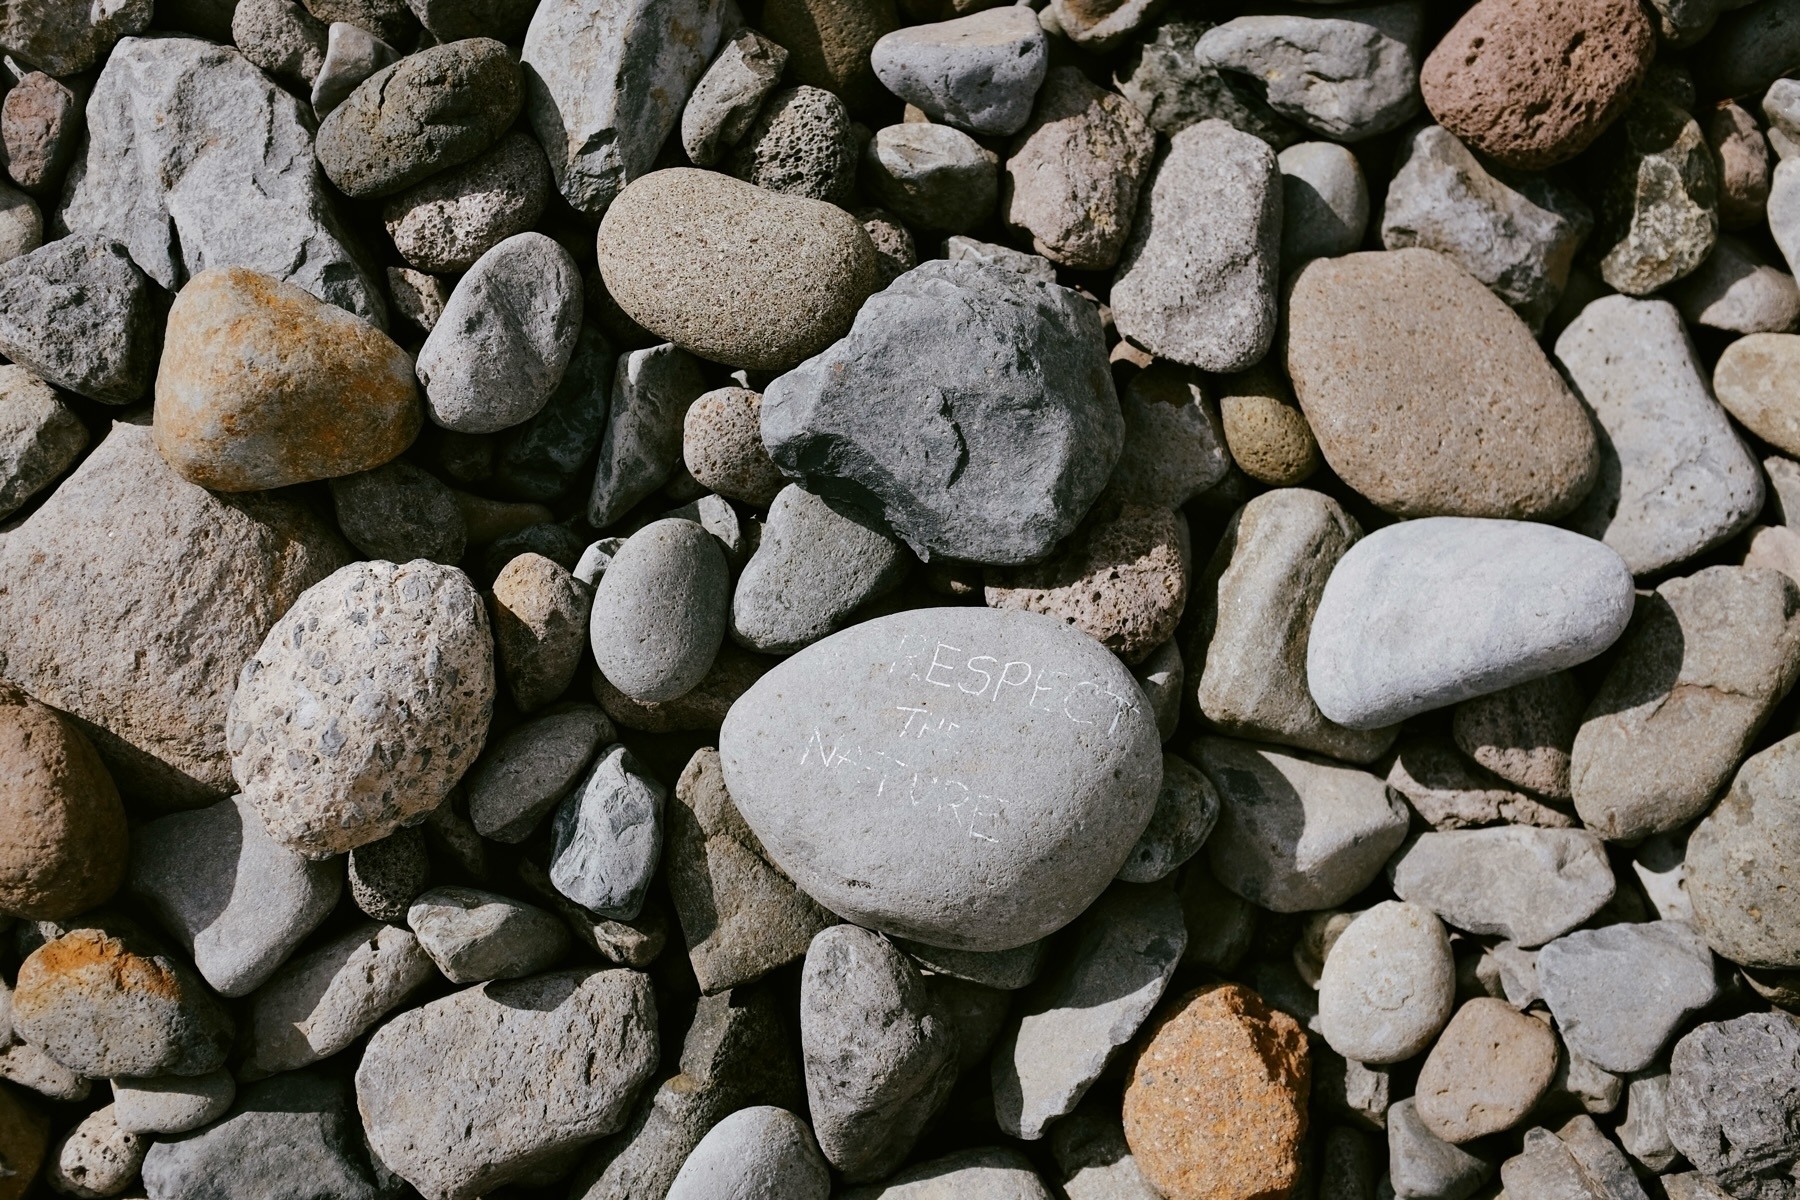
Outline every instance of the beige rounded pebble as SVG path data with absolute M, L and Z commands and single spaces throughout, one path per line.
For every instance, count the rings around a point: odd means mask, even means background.
M 525 552 L 509 561 L 496 578 L 488 600 L 498 666 L 519 711 L 530 713 L 556 699 L 571 685 L 585 655 L 591 591 L 565 568 L 543 555 Z
M 1758 333 L 1740 338 L 1725 348 L 1714 369 L 1713 387 L 1720 404 L 1751 432 L 1787 454 L 1800 454 L 1800 334 Z
M 725 497 L 766 508 L 789 481 L 771 459 L 762 441 L 760 427 L 761 394 L 742 387 L 724 387 L 703 394 L 687 409 L 683 431 L 683 459 L 691 476 L 700 484 Z
M 1264 364 L 1221 380 L 1219 402 L 1225 438 L 1234 463 L 1250 478 L 1277 487 L 1295 486 L 1310 477 L 1319 465 L 1318 445 L 1303 413 L 1294 402 L 1289 388 L 1273 367 Z
M 150 1145 L 150 1139 L 142 1134 L 124 1132 L 116 1123 L 113 1105 L 109 1104 L 90 1114 L 66 1134 L 53 1149 L 46 1164 L 45 1177 L 53 1192 L 81 1200 L 99 1200 L 120 1194 L 137 1174 Z
M 1340 935 L 1325 960 L 1319 982 L 1319 1027 L 1327 1043 L 1344 1057 L 1362 1063 L 1397 1063 L 1426 1049 L 1451 1016 L 1455 987 L 1455 967 L 1444 926 L 1428 908 L 1399 901 L 1385 901 L 1359 915 Z
M 1429 1131 L 1442 1140 L 1459 1144 L 1512 1127 L 1524 1118 L 1555 1079 L 1559 1058 L 1556 1036 L 1546 1024 L 1515 1009 L 1505 1000 L 1483 996 L 1464 1003 L 1442 1032 L 1421 1069 L 1415 1094 L 1417 1115 Z
M 597 235 L 598 264 L 607 290 L 623 310 L 646 329 L 705 359 L 760 370 L 784 370 L 819 352 L 847 332 L 859 306 L 876 288 L 878 257 L 867 233 L 851 214 L 823 201 L 772 192 L 713 171 L 674 168 L 646 174 L 628 186 L 608 208 Z

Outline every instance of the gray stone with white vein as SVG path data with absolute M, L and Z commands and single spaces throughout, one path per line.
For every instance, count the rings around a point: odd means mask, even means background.
M 553 847 L 549 873 L 553 884 L 563 896 L 602 916 L 628 922 L 639 916 L 660 856 L 667 789 L 622 745 L 607 747 L 579 785 L 561 802 L 552 828 Z

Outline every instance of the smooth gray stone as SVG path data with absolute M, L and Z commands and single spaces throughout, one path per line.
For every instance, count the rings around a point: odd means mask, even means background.
M 1767 264 L 1759 253 L 1737 237 L 1721 236 L 1711 255 L 1694 272 L 1672 286 L 1669 293 L 1688 323 L 1738 334 L 1792 332 L 1800 321 L 1800 289 L 1792 275 Z
M 1631 574 L 1619 554 L 1593 539 L 1539 523 L 1456 517 L 1430 517 L 1387 526 L 1352 546 L 1333 570 L 1320 599 L 1307 650 L 1307 678 L 1312 695 L 1326 717 L 1353 728 L 1373 728 L 1532 680 L 1594 658 L 1619 638 L 1630 619 L 1635 601 Z
M 803 85 L 776 92 L 766 99 L 758 117 L 728 157 L 728 170 L 733 176 L 769 191 L 843 205 L 851 201 L 860 149 L 849 112 L 840 98 L 825 89 Z
M 695 85 L 681 114 L 680 135 L 683 148 L 693 165 L 710 168 L 750 129 L 766 97 L 778 84 L 788 58 L 788 51 L 755 30 L 747 29 L 739 32 L 722 48 Z
M 1357 158 L 1346 148 L 1333 142 L 1302 142 L 1283 149 L 1277 157 L 1283 180 L 1283 216 L 1281 259 L 1285 270 L 1314 257 L 1333 257 L 1354 251 L 1361 246 L 1369 214 L 1369 200 L 1366 180 Z
M 1778 156 L 1777 171 L 1780 163 L 1800 152 L 1800 80 L 1778 79 L 1771 84 L 1761 100 L 1760 106 L 1767 124 L 1766 137 Z
M 1605 542 L 1620 554 L 1635 575 L 1647 575 L 1673 566 L 1729 539 L 1751 522 L 1763 506 L 1764 484 L 1755 462 L 1712 393 L 1705 372 L 1676 308 L 1668 302 L 1613 295 L 1592 301 L 1556 340 L 1555 355 L 1602 432 L 1600 479 L 1569 520 L 1572 528 Z
M 979 135 L 1012 135 L 1030 118 L 1033 100 L 1049 66 L 1049 41 L 1034 13 L 1020 7 L 1000 7 L 930 24 L 914 25 L 886 34 L 875 45 L 869 58 L 876 76 L 891 93 L 923 110 L 933 121 L 942 121 Z
M 1267 102 L 1276 112 L 1332 140 L 1357 141 L 1393 130 L 1412 118 L 1420 106 L 1418 83 L 1425 5 L 1417 0 L 1403 2 L 1363 8 L 1335 8 L 1319 16 L 1241 16 L 1206 32 L 1196 42 L 1195 55 L 1201 65 L 1236 72 L 1267 83 Z
M 608 682 L 631 699 L 656 702 L 676 699 L 692 690 L 709 672 L 725 634 L 730 582 L 725 558 L 716 540 L 695 522 L 666 518 L 647 525 L 627 540 L 596 585 L 590 620 L 590 641 L 596 663 Z
M 605 749 L 583 780 L 562 802 L 554 819 L 550 879 L 560 893 L 598 915 L 627 922 L 638 918 L 660 857 L 667 790 L 622 744 Z
M 1540 330 L 1562 295 L 1576 251 L 1593 229 L 1593 214 L 1579 198 L 1542 175 L 1491 170 L 1446 129 L 1428 124 L 1406 138 L 1385 201 L 1381 225 L 1382 243 L 1389 250 L 1421 246 L 1447 255 L 1513 307 L 1534 331 Z
M 801 1045 L 809 1106 L 820 1148 L 827 1160 L 852 1183 L 886 1176 L 905 1159 L 923 1127 L 948 1097 L 955 1080 L 956 1042 L 954 1031 L 935 1012 L 921 975 L 909 960 L 878 933 L 843 924 L 818 933 L 809 948 L 801 978 L 800 1011 Z
M 1749 758 L 1738 771 L 1727 794 L 1691 832 L 1685 852 L 1686 888 L 1696 926 L 1714 950 L 1723 957 L 1746 966 L 1779 970 L 1800 969 L 1800 901 L 1789 881 L 1800 857 L 1800 816 L 1791 800 L 1800 777 L 1800 738 L 1791 736 Z
M 1396 1200 L 1466 1200 L 1493 1174 L 1494 1164 L 1480 1153 L 1440 1140 L 1425 1127 L 1416 1112 L 1415 1102 L 1411 1097 L 1393 1104 L 1387 1108 L 1388 1175 Z
M 1646 1069 L 1689 1014 L 1704 1008 L 1720 995 L 1711 952 L 1699 933 L 1687 922 L 1660 921 L 1576 931 L 1546 944 L 1537 956 L 1537 975 L 1542 994 L 1569 1049 L 1611 1073 L 1628 1073 Z
M 901 583 L 912 561 L 904 547 L 859 510 L 788 484 L 770 506 L 758 546 L 737 581 L 731 604 L 731 635 L 744 648 L 770 653 L 790 653 L 825 637 L 846 623 L 860 605 L 886 594 Z
M 191 275 L 209 267 L 242 266 L 291 283 L 383 327 L 386 316 L 380 285 L 361 265 L 315 162 L 310 120 L 297 101 L 230 48 L 190 38 L 125 39 L 114 49 L 87 103 L 87 137 L 68 176 L 58 220 L 72 233 L 90 233 L 119 239 L 143 272 L 166 290 L 178 291 Z
M 991 1073 L 996 1120 L 1003 1133 L 1027 1140 L 1041 1139 L 1050 1123 L 1071 1112 L 1122 1046 L 1131 1041 L 1160 999 L 1185 950 L 1187 937 L 1181 905 L 1171 886 L 1116 884 L 1079 918 L 1053 969 L 1021 996 L 1019 1022 L 1010 1027 L 993 1055 Z
M 396 460 L 370 470 L 328 480 L 340 529 L 351 544 L 370 558 L 402 563 L 420 557 L 451 566 L 461 561 L 467 544 L 466 525 L 453 492 L 435 476 L 408 461 Z
M 624 352 L 618 356 L 594 480 L 587 510 L 589 523 L 599 530 L 609 526 L 670 479 L 681 462 L 683 429 L 686 411 L 708 388 L 695 357 L 669 343 L 656 346 Z
M 657 1059 L 657 1016 L 649 977 L 624 969 L 577 969 L 470 988 L 401 1014 L 378 1029 L 368 1042 L 356 1074 L 357 1097 L 372 1154 L 423 1193 L 444 1200 L 471 1200 L 560 1160 L 584 1144 L 625 1124 L 640 1087 L 652 1076 Z
M 1041 559 L 1078 524 L 1107 481 L 1122 444 L 1123 424 L 1105 361 L 1104 340 L 1095 307 L 1065 289 L 992 264 L 932 261 L 910 271 L 864 303 L 849 334 L 829 349 L 769 384 L 761 408 L 763 440 L 776 464 L 810 490 L 874 512 L 923 559 L 936 555 L 978 563 L 1009 565 Z
M 284 1075 L 245 1087 L 224 1120 L 183 1138 L 153 1143 L 143 1163 L 143 1183 L 151 1200 L 224 1200 L 228 1197 L 254 1196 L 261 1200 L 306 1200 L 326 1194 L 337 1200 L 378 1200 L 387 1194 L 363 1144 L 362 1132 L 346 1086 L 336 1080 L 308 1072 Z
M 1178 16 L 1163 20 L 1144 41 L 1127 49 L 1113 75 L 1114 87 L 1138 108 L 1157 132 L 1171 135 L 1203 120 L 1219 119 L 1262 139 L 1278 151 L 1302 139 L 1306 133 L 1272 110 L 1250 80 L 1199 63 L 1192 50 L 1200 37 L 1214 25 L 1211 21 L 1187 19 Z
M 193 957 L 196 967 L 211 987 L 227 998 L 245 996 L 265 982 L 336 905 L 344 885 L 344 865 L 337 860 L 312 861 L 274 841 L 252 805 L 240 796 L 201 810 L 162 817 L 133 830 L 128 888 Z
M 407 922 L 423 949 L 449 981 L 460 984 L 524 977 L 554 965 L 568 948 L 569 934 L 562 922 L 549 912 L 499 894 L 466 887 L 437 887 L 418 896 L 407 913 Z
M 1161 787 L 1151 820 L 1116 877 L 1126 883 L 1152 883 L 1169 875 L 1199 851 L 1216 825 L 1221 805 L 1217 790 L 1203 772 L 1177 756 L 1165 752 Z
M 667 1200 L 758 1200 L 763 1197 L 780 1197 L 784 1200 L 827 1200 L 831 1189 L 830 1171 L 806 1123 L 786 1109 L 769 1106 L 754 1106 L 734 1112 L 712 1128 L 690 1154 L 667 1192 Z
M 1616 1130 L 1621 1147 L 1637 1163 L 1653 1173 L 1666 1172 L 1680 1156 L 1667 1134 L 1667 1110 L 1670 1078 L 1666 1070 L 1634 1077 L 1628 1084 L 1625 1115 Z
M 996 1200 L 1053 1200 L 1028 1159 L 1010 1145 L 959 1151 L 909 1168 L 880 1184 L 848 1189 L 841 1193 L 841 1200 Z
M 481 154 L 513 124 L 525 99 L 519 68 L 508 47 L 489 37 L 475 37 L 422 49 L 374 73 L 357 86 L 319 125 L 315 148 L 320 168 L 338 189 L 353 197 L 388 196 Z
M 967 134 L 948 125 L 910 123 L 887 126 L 877 131 L 864 150 L 859 175 L 863 186 L 873 199 L 912 225 L 949 233 L 967 232 L 985 223 L 998 200 L 998 157 Z
M 230 1070 L 221 1068 L 201 1076 L 160 1076 L 149 1078 L 119 1078 L 110 1081 L 113 1098 L 114 1119 L 123 1131 L 148 1134 L 180 1134 L 211 1124 L 226 1113 L 236 1096 L 237 1087 Z
M 328 27 L 323 61 L 311 82 L 310 100 L 315 114 L 321 121 L 346 98 L 362 81 L 397 60 L 398 52 L 374 34 L 350 22 L 332 21 Z
M 1666 1129 L 1674 1146 L 1720 1188 L 1738 1200 L 1791 1200 L 1800 1189 L 1800 1141 L 1793 1132 L 1800 1124 L 1800 1025 L 1791 1014 L 1777 1010 L 1701 1025 L 1683 1037 L 1672 1052 Z
M 1178 132 L 1146 181 L 1137 219 L 1122 253 L 1109 300 L 1119 333 L 1155 356 L 1217 373 L 1241 371 L 1259 361 L 1272 345 L 1278 313 L 1277 290 L 1282 224 L 1282 177 L 1275 154 L 1266 142 L 1213 119 Z
M 147 389 L 158 352 L 156 344 L 159 323 L 145 277 L 126 254 L 126 247 L 104 234 L 77 233 L 0 264 L 0 353 L 50 384 L 112 405 L 135 402 Z
M 1483 829 L 1422 833 L 1388 867 L 1396 895 L 1434 911 L 1450 925 L 1471 933 L 1498 935 L 1527 948 L 1537 948 L 1581 924 L 1612 899 L 1616 885 L 1601 839 L 1587 830 L 1501 826 Z
M 505 239 L 481 256 L 457 284 L 443 313 L 419 352 L 417 369 L 431 419 L 440 426 L 465 433 L 489 433 L 517 425 L 538 414 L 560 382 L 575 345 L 582 314 L 582 289 L 579 271 L 565 249 L 543 234 L 527 232 Z
M 592 322 L 592 313 L 577 334 L 575 345 L 561 379 L 542 409 L 534 417 L 504 432 L 495 461 L 495 483 L 508 498 L 546 503 L 563 498 L 576 488 L 604 432 L 617 359 L 609 341 Z
M 1212 873 L 1228 889 L 1260 906 L 1278 912 L 1300 912 L 1337 906 L 1369 885 L 1405 837 L 1410 814 L 1403 802 L 1389 795 L 1382 780 L 1369 772 L 1322 759 L 1232 739 L 1202 736 L 1189 751 L 1220 793 L 1221 809 L 1218 823 L 1205 845 Z
M 584 705 L 538 717 L 519 726 L 487 750 L 463 781 L 470 821 L 483 837 L 508 844 L 526 840 L 542 818 L 571 790 L 600 747 L 612 741 L 616 731 L 600 709 Z
M 53 388 L 21 366 L 0 366 L 0 520 L 10 515 L 27 500 L 63 475 L 87 447 L 90 435 L 77 413 L 57 395 Z
M 720 754 L 731 797 L 769 855 L 806 893 L 844 918 L 927 943 L 969 950 L 1005 950 L 1039 939 L 1070 921 L 1106 888 L 1150 820 L 1160 782 L 1162 757 L 1154 723 L 1129 672 L 1098 643 L 1053 618 L 1017 611 L 953 608 L 912 610 L 863 623 L 805 649 L 766 674 L 733 705 L 720 732 Z
M 289 963 L 251 997 L 245 1052 L 239 1073 L 247 1081 L 307 1066 L 341 1052 L 401 1004 L 436 973 L 432 960 L 413 933 L 391 925 L 364 922 Z
M 549 159 L 556 186 L 575 210 L 597 219 L 626 184 L 648 171 L 664 142 L 676 128 L 690 94 L 735 18 L 736 8 L 725 0 L 548 0 L 537 5 L 525 35 L 521 59 L 525 79 L 529 120 Z
M 1450 1019 L 1455 1005 L 1456 974 L 1447 934 L 1434 914 L 1420 905 L 1385 900 L 1357 916 L 1335 940 L 1324 962 L 1318 985 L 1319 1025 L 1326 1042 L 1348 1060 L 1379 1065 L 1401 1062 L 1425 1051 Z

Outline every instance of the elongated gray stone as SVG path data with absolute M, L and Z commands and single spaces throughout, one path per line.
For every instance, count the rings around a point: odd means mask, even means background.
M 688 408 L 708 389 L 696 358 L 670 343 L 621 353 L 616 360 L 609 407 L 601 437 L 599 457 L 587 510 L 590 524 L 605 529 L 669 479 L 681 462 L 683 427 Z
M 694 521 L 665 519 L 648 524 L 624 543 L 598 582 L 590 618 L 590 641 L 595 661 L 607 681 L 627 696 L 640 701 L 666 701 L 679 698 L 695 688 L 709 672 L 725 634 L 729 584 L 728 567 L 716 540 Z
M 450 982 L 462 984 L 524 977 L 554 965 L 568 947 L 569 935 L 562 922 L 545 910 L 494 893 L 466 887 L 437 887 L 418 896 L 407 912 L 407 922 L 426 953 Z
M 1307 679 L 1323 715 L 1351 728 L 1374 728 L 1550 674 L 1599 655 L 1624 632 L 1635 598 L 1630 574 L 1619 554 L 1595 540 L 1539 523 L 1436 516 L 1385 527 L 1350 548 L 1325 585 L 1307 648 Z
M 622 744 L 605 749 L 583 780 L 560 805 L 554 822 L 550 879 L 560 893 L 598 915 L 626 922 L 638 918 L 660 857 L 666 789 Z
M 508 844 L 525 840 L 541 820 L 573 787 L 599 748 L 614 737 L 612 724 L 596 707 L 580 706 L 567 711 L 551 713 L 519 726 L 486 751 L 464 780 L 470 822 L 483 837 Z
M 1451 925 L 1475 934 L 1495 934 L 1527 948 L 1540 946 L 1586 921 L 1613 897 L 1616 885 L 1601 839 L 1587 830 L 1502 826 L 1485 829 L 1422 833 L 1388 867 L 1396 895 L 1433 911 Z

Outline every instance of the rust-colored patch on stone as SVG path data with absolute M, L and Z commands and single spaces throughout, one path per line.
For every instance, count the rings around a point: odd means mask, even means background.
M 1132 1066 L 1123 1106 L 1124 1134 L 1144 1178 L 1168 1200 L 1286 1200 L 1297 1181 L 1306 1123 L 1311 1063 L 1305 1034 L 1291 1017 L 1270 1008 L 1257 993 L 1239 984 L 1208 985 L 1187 994 L 1154 1019 Z
M 134 953 L 122 940 L 97 929 L 79 929 L 38 947 L 21 966 L 14 1001 L 16 1014 L 24 1019 L 35 1015 L 38 1006 L 58 1003 L 67 988 L 120 993 L 138 992 L 179 1003 L 181 996 L 180 982 L 171 969 L 150 958 Z

